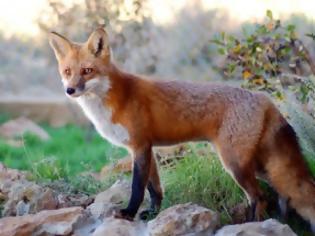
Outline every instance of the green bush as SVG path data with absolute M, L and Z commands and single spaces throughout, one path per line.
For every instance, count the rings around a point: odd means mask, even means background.
M 284 89 L 291 89 L 299 100 L 304 103 L 311 99 L 315 99 L 315 81 L 313 77 L 307 77 L 311 74 L 315 75 L 315 64 L 308 49 L 304 45 L 297 33 L 294 24 L 283 25 L 280 20 L 274 19 L 270 10 L 267 10 L 267 20 L 263 23 L 256 24 L 249 30 L 244 29 L 241 37 L 226 34 L 223 32 L 212 40 L 218 47 L 218 52 L 225 57 L 224 67 L 220 69 L 225 78 L 242 79 L 242 86 L 247 88 L 267 91 L 279 99 L 284 99 Z M 307 35 L 312 36 L 312 34 Z

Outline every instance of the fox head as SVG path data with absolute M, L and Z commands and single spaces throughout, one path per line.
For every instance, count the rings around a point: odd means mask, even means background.
M 63 36 L 55 32 L 50 33 L 49 43 L 53 49 L 59 65 L 59 70 L 66 93 L 69 97 L 78 97 L 98 87 L 101 80 L 106 78 L 106 70 L 110 63 L 110 52 L 108 36 L 104 29 L 100 28 L 93 32 L 85 43 L 81 44 L 72 42 Z

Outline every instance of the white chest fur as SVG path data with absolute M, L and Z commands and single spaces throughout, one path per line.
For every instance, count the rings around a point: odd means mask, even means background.
M 89 94 L 80 96 L 77 101 L 83 110 L 86 115 L 94 125 L 99 134 L 113 144 L 120 146 L 125 146 L 129 139 L 129 135 L 128 131 L 125 127 L 120 124 L 114 124 L 112 121 L 112 110 L 104 106 L 103 102 L 100 96 L 97 94 Z

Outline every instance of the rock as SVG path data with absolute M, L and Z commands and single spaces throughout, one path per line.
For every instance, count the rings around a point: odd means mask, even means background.
M 232 219 L 232 223 L 235 224 L 240 224 L 246 222 L 247 215 L 247 211 L 248 207 L 246 202 L 243 202 L 236 205 L 230 210 L 230 214 Z
M 88 212 L 94 217 L 97 218 L 102 219 L 106 217 L 112 216 L 113 214 L 120 206 L 119 204 L 107 203 L 99 202 L 95 202 L 87 207 Z
M 143 236 L 148 235 L 146 227 L 144 223 L 142 222 L 131 222 L 126 220 L 111 218 L 106 218 L 103 222 L 95 231 L 92 235 L 93 236 Z
M 101 171 L 100 174 L 100 178 L 102 179 L 109 175 L 109 174 L 116 173 L 129 173 L 132 171 L 133 161 L 131 156 L 129 155 L 127 155 L 127 156 L 123 158 L 118 160 L 116 163 L 104 166 Z
M 152 236 L 194 235 L 212 235 L 215 229 L 219 223 L 219 215 L 215 212 L 203 207 L 190 203 L 186 203 L 173 206 L 163 211 L 153 220 L 148 223 L 149 233 Z
M 97 203 L 99 202 L 104 203 L 121 204 L 124 202 L 128 201 L 129 198 L 131 194 L 131 186 L 129 181 L 123 180 L 117 180 L 110 188 L 96 195 L 95 200 L 94 202 Z
M 0 111 L 9 114 L 13 117 L 18 117 L 22 116 L 27 117 L 37 123 L 42 122 L 46 123 L 54 127 L 62 127 L 68 124 L 79 124 L 88 125 L 89 121 L 88 120 L 80 108 L 76 103 L 71 101 L 64 96 L 48 96 L 42 97 L 38 100 L 38 96 L 16 96 L 8 98 L 1 96 L 0 103 Z
M 73 194 L 69 193 L 59 193 L 57 197 L 58 203 L 58 208 L 68 207 L 79 206 L 85 208 L 94 202 L 94 198 L 82 193 Z
M 58 205 L 58 202 L 53 191 L 51 189 L 42 187 L 32 182 L 24 180 L 13 182 L 8 194 L 8 201 L 5 203 L 3 213 L 4 216 L 14 216 L 18 213 L 16 212 L 18 203 L 26 198 L 29 203 L 29 211 L 25 213 L 33 214 L 42 210 L 49 209 L 56 209 Z
M 6 196 L 1 192 L 1 188 L 0 190 L 0 203 L 6 200 Z
M 296 235 L 291 229 L 288 225 L 280 224 L 277 220 L 273 219 L 268 219 L 268 220 L 261 222 L 254 222 L 242 224 L 225 226 L 218 231 L 215 235 L 216 236 L 236 236 L 240 235 L 245 236 L 255 236 L 253 235 L 262 236 L 296 236 Z
M 6 180 L 14 181 L 27 178 L 26 177 L 27 173 L 23 171 L 19 171 L 14 169 L 7 168 L 4 164 L 0 162 L 0 188 L 2 183 L 3 184 Z
M 26 118 L 22 117 L 16 119 L 8 121 L 0 126 L 0 136 L 8 140 L 24 137 L 22 136 L 26 133 L 31 133 L 31 134 L 36 136 L 42 140 L 47 140 L 50 138 L 48 133 L 47 132 L 32 121 Z
M 92 217 L 88 215 L 84 215 L 84 217 L 80 218 L 80 219 L 74 226 L 74 231 L 72 235 L 73 236 L 91 236 L 96 229 L 97 228 L 102 224 L 102 220 Z
M 25 180 L 26 178 L 26 172 L 24 172 L 12 169 L 7 168 L 6 166 L 1 163 L 0 164 L 0 203 L 1 201 L 5 201 L 8 199 L 8 195 L 12 186 L 16 181 Z
M 101 217 L 106 217 L 112 215 L 113 211 L 124 207 L 122 206 L 128 202 L 131 195 L 131 183 L 128 181 L 124 179 L 121 180 L 117 180 L 111 187 L 104 191 L 96 195 L 94 202 L 89 208 L 90 209 L 92 214 L 97 215 Z M 140 208 L 137 213 L 139 213 L 143 210 L 148 208 L 150 199 L 149 198 L 149 194 L 146 194 Z
M 79 207 L 74 207 L 72 208 L 66 208 L 55 210 L 50 210 L 42 211 L 34 215 L 29 215 L 14 217 L 9 217 L 1 218 L 0 221 L 1 236 L 19 236 L 42 235 L 69 235 L 73 231 L 73 227 L 78 220 L 82 217 L 83 209 Z
M 16 207 L 16 215 L 18 216 L 22 216 L 28 214 L 29 214 L 30 209 L 30 205 L 29 201 L 25 196 L 23 199 L 19 201 Z

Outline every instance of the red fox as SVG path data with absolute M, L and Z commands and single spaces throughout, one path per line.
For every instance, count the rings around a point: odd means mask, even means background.
M 147 214 L 159 211 L 163 196 L 156 162 L 152 154 L 152 145 L 169 145 L 181 142 L 205 140 L 210 141 L 216 146 L 222 164 L 246 194 L 253 213 L 251 219 L 260 220 L 266 204 L 264 200 L 263 193 L 255 177 L 260 176 L 264 177 L 277 192 L 284 199 L 305 219 L 315 226 L 315 183 L 302 156 L 295 132 L 268 97 L 261 93 L 255 93 L 242 89 L 219 84 L 205 83 L 192 83 L 181 81 L 159 81 L 145 78 L 127 73 L 119 69 L 112 63 L 108 37 L 104 29 L 99 28 L 93 32 L 86 43 L 82 44 L 75 43 L 54 32 L 50 33 L 50 43 L 55 53 L 66 94 L 77 101 L 102 137 L 116 145 L 125 147 L 132 153 L 134 158 L 132 186 L 132 192 L 128 207 L 116 213 L 116 217 L 132 220 L 136 214 L 143 199 L 146 186 L 150 194 L 151 200 L 151 208 L 139 215 L 143 217 Z

